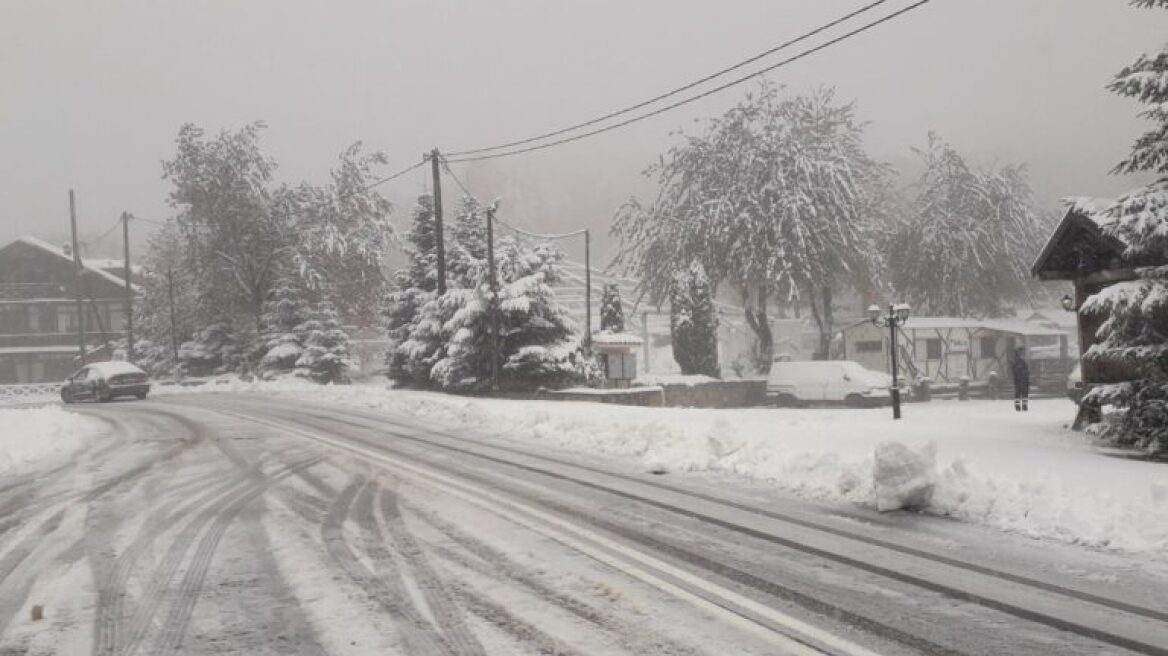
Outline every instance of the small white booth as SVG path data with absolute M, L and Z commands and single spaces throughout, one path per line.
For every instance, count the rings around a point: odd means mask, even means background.
M 592 334 L 592 347 L 604 372 L 606 380 L 606 387 L 615 388 L 627 388 L 637 376 L 636 349 L 643 344 L 643 339 L 633 334 L 601 331 Z

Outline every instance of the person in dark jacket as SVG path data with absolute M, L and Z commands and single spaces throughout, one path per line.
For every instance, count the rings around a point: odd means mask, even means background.
M 1028 400 L 1030 384 L 1030 370 L 1026 360 L 1024 347 L 1019 347 L 1015 350 L 1011 366 L 1011 371 L 1015 390 L 1014 401 L 1015 411 L 1028 411 Z

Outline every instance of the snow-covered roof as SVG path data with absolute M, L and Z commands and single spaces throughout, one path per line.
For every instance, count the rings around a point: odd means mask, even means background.
M 58 345 L 52 345 L 50 346 L 26 346 L 0 347 L 0 355 L 27 354 L 50 353 L 76 353 L 79 347 L 75 345 L 68 346 Z
M 609 345 L 628 345 L 633 346 L 643 344 L 643 339 L 636 335 L 628 333 L 615 333 L 604 331 L 593 333 L 592 338 L 592 344 Z
M 110 376 L 124 374 L 144 373 L 141 369 L 129 362 L 125 361 L 104 361 L 87 364 L 87 366 L 98 371 L 106 376 Z
M 27 244 L 70 262 L 73 262 L 73 257 L 68 254 L 61 248 L 30 235 L 19 236 L 15 241 Z M 92 261 L 88 261 L 83 258 L 82 265 L 88 271 L 118 286 L 125 286 L 125 281 L 121 278 L 94 265 Z M 136 285 L 131 284 L 131 288 L 137 293 L 138 289 Z
M 1068 331 L 1044 326 L 1038 323 L 1019 320 L 1000 320 L 988 319 L 984 320 L 954 317 L 911 317 L 902 327 L 903 331 L 964 329 L 969 330 L 988 330 L 1029 336 L 1052 335 L 1065 335 Z M 868 324 L 866 322 L 860 322 L 851 327 Z

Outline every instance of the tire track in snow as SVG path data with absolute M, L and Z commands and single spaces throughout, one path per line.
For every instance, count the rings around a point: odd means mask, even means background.
M 372 572 L 360 562 L 352 548 L 345 539 L 343 525 L 358 494 L 367 484 L 362 477 L 356 477 L 339 494 L 330 508 L 321 527 L 321 535 L 328 553 L 354 583 L 380 604 L 389 614 L 400 634 L 407 654 L 426 656 L 440 656 L 454 653 L 413 605 L 392 559 L 382 560 L 377 564 L 384 565 L 388 571 L 381 573 Z
M 97 584 L 97 605 L 95 621 L 93 652 L 94 656 L 118 653 L 127 594 L 126 585 L 139 558 L 159 536 L 191 513 L 197 511 L 242 483 L 241 479 L 235 477 L 181 504 L 176 508 L 160 508 L 144 521 L 143 527 L 130 545 L 114 559 L 113 565 Z
M 380 498 L 382 515 L 385 519 L 386 527 L 398 553 L 407 564 L 434 618 L 437 627 L 457 653 L 469 656 L 486 656 L 486 652 L 466 624 L 462 611 L 450 597 L 446 587 L 403 522 L 397 501 L 397 495 L 389 489 L 383 489 Z M 375 484 L 366 487 L 358 498 L 356 508 L 357 523 L 361 527 L 368 555 L 376 561 L 389 562 L 392 558 L 386 548 L 380 532 L 374 507 L 376 488 Z
M 151 654 L 172 654 L 178 651 L 215 553 L 221 539 L 240 511 L 271 487 L 298 470 L 305 469 L 319 463 L 324 457 L 317 456 L 283 468 L 261 481 L 257 481 L 225 504 L 216 514 L 212 525 L 204 534 L 187 568 L 174 601 L 164 622 Z
M 702 651 L 676 642 L 641 626 L 633 627 L 616 615 L 593 607 L 572 596 L 563 593 L 540 580 L 524 567 L 503 553 L 458 529 L 453 525 L 430 512 L 408 504 L 402 504 L 414 515 L 466 551 L 469 556 L 455 549 L 440 545 L 430 545 L 429 549 L 442 559 L 489 579 L 505 583 L 518 583 L 545 602 L 551 604 L 596 627 L 613 635 L 620 644 L 631 653 L 638 654 L 662 653 L 680 656 L 701 656 Z

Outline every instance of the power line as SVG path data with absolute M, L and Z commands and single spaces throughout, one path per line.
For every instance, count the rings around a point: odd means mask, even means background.
M 513 226 L 502 220 L 496 215 L 493 221 L 504 226 L 515 232 L 530 238 L 545 240 L 555 240 L 579 236 L 586 233 L 588 229 L 581 229 L 566 233 L 535 233 Z M 477 201 L 477 198 L 469 190 L 449 166 L 446 159 L 443 157 L 442 164 L 444 169 L 466 196 Z
M 926 4 L 932 0 L 920 0 L 906 7 L 830 40 L 813 48 L 808 49 L 774 64 L 711 89 L 670 104 L 656 110 L 635 116 L 620 122 L 572 136 L 533 146 L 491 154 L 449 159 L 449 163 L 458 163 L 485 160 L 506 157 L 544 149 L 576 141 L 635 123 L 669 111 L 737 85 L 764 74 L 790 64 L 894 19 Z
M 424 165 L 428 161 L 424 157 L 422 160 L 408 167 L 386 177 L 378 180 L 365 186 L 363 189 L 368 190 L 372 189 L 372 188 L 396 179 Z
M 448 153 L 454 157 L 477 154 L 525 144 L 556 136 L 582 128 L 591 126 L 606 120 L 629 113 L 693 88 L 760 60 L 784 49 L 813 37 L 819 34 L 887 2 L 887 0 L 876 0 L 828 23 L 723 69 L 646 100 L 587 121 L 535 136 L 493 146 Z
M 93 239 L 79 242 L 79 245 L 84 248 L 87 248 L 100 242 L 107 237 L 120 225 L 121 220 L 120 216 L 108 229 L 99 236 Z

